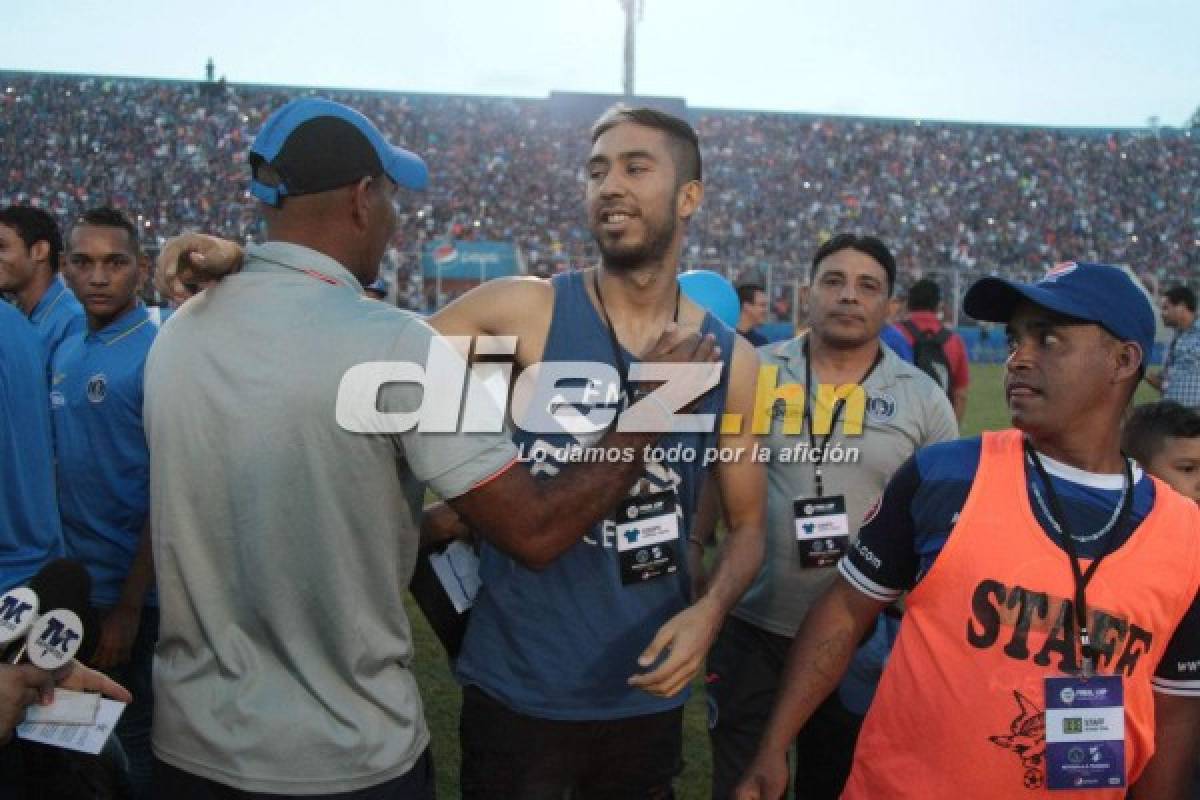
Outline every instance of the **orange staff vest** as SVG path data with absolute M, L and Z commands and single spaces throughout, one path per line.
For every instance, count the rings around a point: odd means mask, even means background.
M 1021 432 L 983 433 L 980 466 L 958 521 L 933 566 L 908 597 L 902 628 L 860 735 L 851 774 L 842 797 L 851 800 L 961 800 L 1055 797 L 1122 798 L 1126 789 L 1052 792 L 1045 788 L 1044 678 L 1076 673 L 1079 651 L 1073 606 L 1074 584 L 1066 552 L 1044 533 L 1029 504 Z M 1122 675 L 1125 701 L 1125 758 L 1128 785 L 1137 780 L 1154 751 L 1154 718 L 1151 680 L 1170 638 L 1200 588 L 1200 510 L 1156 479 L 1153 509 L 1121 547 L 1104 557 L 1086 591 L 1091 639 L 1098 652 L 1096 673 Z

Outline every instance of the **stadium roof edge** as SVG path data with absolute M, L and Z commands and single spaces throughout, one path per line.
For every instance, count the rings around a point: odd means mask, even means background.
M 636 96 L 633 101 L 676 100 L 682 102 L 693 119 L 705 114 L 765 115 L 815 120 L 833 120 L 865 123 L 941 127 L 975 127 L 1026 130 L 1046 130 L 1095 135 L 1108 133 L 1190 135 L 1190 129 L 1185 126 L 1162 125 L 1157 129 L 1146 126 L 1080 126 L 916 118 L 900 118 L 813 111 L 762 110 L 711 106 L 689 106 L 684 98 L 646 97 Z M 262 83 L 243 83 L 226 81 L 224 85 L 238 89 L 308 92 L 342 92 L 384 96 L 433 98 L 442 97 L 489 100 L 550 101 L 556 96 L 602 97 L 617 96 L 603 93 L 552 90 L 543 96 L 497 95 L 406 90 Z M 197 87 L 211 86 L 207 81 L 171 78 L 0 68 L 0 78 L 8 76 L 103 80 L 152 83 Z
M 271 90 L 283 90 L 301 92 L 340 92 L 387 96 L 454 97 L 495 100 L 547 100 L 550 95 L 542 96 L 494 95 L 391 89 L 375 89 L 352 87 L 324 86 L 306 86 L 294 84 L 255 83 L 226 81 L 222 84 L 218 81 L 210 83 L 201 79 L 192 79 L 49 71 L 0 68 L 0 78 L 11 75 L 15 76 L 84 79 L 165 84 L 194 87 L 222 85 L 238 89 Z
M 1065 125 L 941 119 L 920 117 L 889 117 L 840 113 L 832 112 L 761 110 L 707 106 L 689 106 L 689 111 L 694 114 L 765 115 L 817 120 L 832 120 L 878 124 L 910 124 L 914 126 L 995 128 L 1025 130 L 1058 131 L 1068 133 L 1094 134 L 1113 133 L 1154 133 L 1156 129 L 1146 126 L 1105 126 Z M 1190 130 L 1184 126 L 1159 125 L 1156 131 L 1182 135 Z

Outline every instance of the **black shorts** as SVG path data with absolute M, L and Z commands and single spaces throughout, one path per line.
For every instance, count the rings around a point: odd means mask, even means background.
M 670 800 L 673 796 L 672 782 L 682 768 L 682 709 L 622 719 L 597 721 L 566 721 L 542 719 L 516 713 L 474 686 L 464 688 L 460 732 L 462 749 L 461 786 L 463 800 L 561 800 L 568 791 L 574 800 Z

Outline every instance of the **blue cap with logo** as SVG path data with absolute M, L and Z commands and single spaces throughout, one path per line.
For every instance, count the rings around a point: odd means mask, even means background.
M 1143 355 L 1143 366 L 1147 364 L 1153 349 L 1156 321 L 1150 299 L 1127 272 L 1115 266 L 1091 263 L 1069 262 L 1052 267 L 1041 280 L 1032 284 L 1024 284 L 996 277 L 986 277 L 973 284 L 964 297 L 963 310 L 978 321 L 1008 322 L 1020 301 L 1025 300 L 1048 310 L 1101 326 L 1120 341 L 1131 341 L 1140 345 Z
M 386 174 L 399 185 L 410 190 L 424 190 L 428 181 L 428 169 L 421 158 L 408 150 L 391 145 L 377 128 L 361 113 L 341 104 L 322 98 L 303 98 L 287 103 L 269 117 L 251 146 L 249 158 L 252 169 L 251 193 L 263 202 L 278 207 L 286 197 L 327 191 L 351 184 L 365 177 Z

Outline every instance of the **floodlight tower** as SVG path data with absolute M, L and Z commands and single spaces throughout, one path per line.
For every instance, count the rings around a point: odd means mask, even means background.
M 623 93 L 626 98 L 630 98 L 634 95 L 635 79 L 635 57 L 636 23 L 641 20 L 644 15 L 644 0 L 618 0 L 626 15 L 624 46 L 624 60 Z

